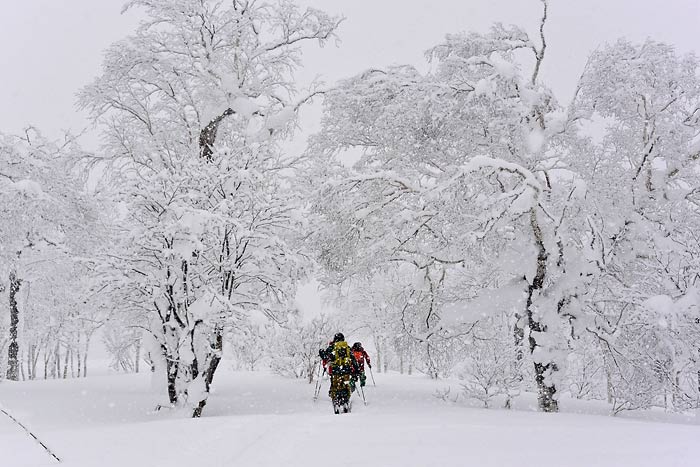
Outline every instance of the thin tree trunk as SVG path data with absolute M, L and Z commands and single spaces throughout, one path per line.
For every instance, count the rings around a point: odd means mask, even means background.
M 71 349 L 70 356 L 70 369 L 71 377 L 74 378 L 75 378 L 75 362 L 74 353 Z
M 141 338 L 140 338 L 136 340 L 135 359 L 135 363 L 134 367 L 136 373 L 139 373 L 140 368 L 141 348 Z
M 672 402 L 674 410 L 679 408 L 680 404 L 680 400 L 678 392 L 678 388 L 680 388 L 680 371 L 675 371 L 674 385 L 671 390 L 672 390 Z
M 607 404 L 613 404 L 613 394 L 612 377 L 608 359 L 607 354 L 604 350 L 603 356 L 604 360 L 605 373 L 606 379 L 606 388 Z
M 377 368 L 378 373 L 382 372 L 381 371 L 381 366 L 383 359 L 383 354 L 382 347 L 381 338 L 375 337 L 374 339 L 376 351 L 375 360 L 375 365 Z
M 60 343 L 57 343 L 54 352 L 54 370 L 52 374 L 52 378 L 56 379 L 60 378 L 61 371 L 60 362 Z
M 522 316 L 516 312 L 515 315 L 515 323 L 513 327 L 513 335 L 516 353 L 516 361 L 521 361 L 523 357 L 523 344 L 525 336 L 525 331 L 522 325 Z
M 23 353 L 18 357 L 19 362 L 21 381 L 26 381 L 27 379 L 25 371 L 25 361 Z
M 87 377 L 87 373 L 88 367 L 87 362 L 89 350 L 89 347 L 93 331 L 89 332 L 91 333 L 86 333 L 85 350 L 85 352 L 83 356 L 83 377 Z
M 62 377 L 63 379 L 67 379 L 68 370 L 71 351 L 70 347 L 66 347 L 65 355 L 64 360 L 63 373 Z
M 439 371 L 436 365 L 431 351 L 432 348 L 429 340 L 426 344 L 426 351 L 428 362 L 428 371 L 431 379 L 438 379 L 439 375 Z
M 77 366 L 77 378 L 81 377 L 82 367 L 82 358 L 80 349 L 80 345 L 78 344 L 76 348 L 77 356 L 76 354 Z
M 17 301 L 17 294 L 21 285 L 21 280 L 17 278 L 16 273 L 13 269 L 9 274 L 10 289 L 9 292 L 10 319 L 10 343 L 8 349 L 8 364 L 6 376 L 8 380 L 17 381 L 19 376 L 19 363 L 18 358 L 19 350 L 18 337 L 19 311 Z
M 315 375 L 315 371 L 317 367 L 315 359 L 313 355 L 309 357 L 309 359 L 307 365 L 307 369 L 308 383 L 310 384 L 314 382 Z M 251 366 L 250 371 L 253 371 L 254 363 L 251 363 L 250 368 Z
M 38 378 L 37 367 L 41 349 L 41 345 L 37 343 L 34 347 L 33 354 L 33 370 L 34 379 Z
M 28 379 L 32 380 L 34 379 L 34 375 L 32 369 L 33 354 L 33 350 L 34 346 L 33 345 L 29 345 L 27 355 L 27 371 Z

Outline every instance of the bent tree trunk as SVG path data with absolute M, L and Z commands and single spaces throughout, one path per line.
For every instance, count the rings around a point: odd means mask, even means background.
M 538 357 L 535 353 L 538 347 L 537 337 L 548 330 L 546 326 L 536 319 L 533 310 L 533 300 L 537 294 L 542 292 L 547 271 L 547 262 L 548 254 L 545 246 L 541 229 L 537 218 L 536 207 L 533 207 L 530 212 L 530 221 L 538 251 L 536 273 L 528 287 L 526 305 L 526 321 L 530 332 L 528 340 L 531 354 L 536 357 L 534 362 L 535 378 L 538 390 L 538 408 L 544 412 L 558 412 L 558 403 L 556 399 L 556 386 L 551 380 L 551 375 L 558 370 L 556 363 L 551 361 L 547 362 L 538 361 Z
M 210 348 L 203 368 L 204 391 L 199 402 L 193 411 L 192 418 L 199 418 L 207 402 L 211 384 L 215 373 L 221 360 L 223 348 L 223 328 L 218 324 L 214 329 Z M 220 115 L 211 120 L 206 127 L 200 131 L 199 140 L 200 154 L 207 162 L 212 162 L 213 151 L 219 127 L 222 121 L 227 117 L 235 113 L 230 107 Z M 193 364 L 193 379 L 197 377 L 199 372 L 197 361 L 195 357 Z M 183 263 L 184 271 L 186 271 L 186 263 Z
M 8 364 L 6 376 L 8 380 L 18 381 L 19 377 L 19 351 L 18 336 L 19 314 L 18 306 L 16 297 L 21 285 L 21 280 L 17 278 L 14 269 L 9 275 L 10 288 L 9 293 L 10 317 L 10 342 L 8 350 Z
M 198 404 L 194 409 L 192 416 L 194 418 L 199 418 L 206 404 L 213 378 L 217 368 L 221 360 L 223 348 L 223 330 L 221 327 L 217 327 L 214 332 L 213 340 L 209 355 L 208 356 L 209 363 L 205 367 L 203 376 L 205 388 L 201 398 Z

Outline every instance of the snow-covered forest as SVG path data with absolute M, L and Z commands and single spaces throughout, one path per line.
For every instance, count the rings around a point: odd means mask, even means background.
M 137 19 L 137 28 L 105 50 L 99 74 L 79 87 L 75 107 L 89 116 L 96 145 L 86 143 L 86 134 L 67 132 L 56 138 L 29 122 L 22 133 L 0 130 L 0 405 L 27 407 L 74 387 L 101 391 L 90 376 L 110 372 L 114 387 L 147 378 L 153 398 L 121 396 L 132 412 L 179 423 L 167 436 L 187 426 L 183 419 L 238 413 L 209 407 L 218 400 L 245 408 L 248 395 L 288 378 L 290 400 L 278 401 L 282 411 L 326 384 L 318 353 L 338 331 L 363 344 L 373 360 L 366 394 L 352 396 L 367 414 L 382 401 L 393 408 L 391 394 L 372 396 L 371 389 L 416 387 L 405 403 L 453 414 L 458 407 L 495 409 L 475 412 L 483 423 L 525 423 L 523 411 L 592 413 L 699 423 L 700 405 L 700 60 L 652 37 L 638 42 L 624 37 L 598 45 L 583 59 L 573 95 L 556 95 L 543 70 L 564 66 L 550 59 L 553 0 L 528 0 L 536 23 L 484 25 L 479 31 L 448 31 L 424 53 L 424 63 L 361 67 L 337 81 L 299 79 L 306 53 L 319 47 L 342 49 L 343 16 L 286 0 L 129 0 L 124 13 Z M 311 312 L 300 305 L 300 290 L 318 296 L 324 307 Z M 696 465 L 682 447 L 660 465 Z M 556 422 L 538 418 L 548 439 L 555 440 Z M 642 465 L 642 458 L 620 458 L 615 465 Z M 463 465 L 456 455 L 434 465 Z M 492 465 L 517 465 L 515 456 Z M 265 373 L 263 384 L 246 373 Z M 93 359 L 96 349 L 109 360 Z

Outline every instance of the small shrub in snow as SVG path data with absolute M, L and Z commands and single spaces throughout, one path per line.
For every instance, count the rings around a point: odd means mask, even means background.
M 484 407 L 490 407 L 493 399 L 497 396 L 506 396 L 506 407 L 510 407 L 510 400 L 519 394 L 523 377 L 521 370 L 523 360 L 519 356 L 512 335 L 496 327 L 488 329 L 483 325 L 476 331 L 475 338 L 470 346 L 466 358 L 456 370 L 456 374 L 462 382 L 463 393 L 468 398 L 477 400 L 483 403 Z
M 614 414 L 627 410 L 647 409 L 653 406 L 663 406 L 669 385 L 667 375 L 671 373 L 672 356 L 664 346 L 658 335 L 653 330 L 641 325 L 624 327 L 616 341 L 617 347 L 615 351 L 610 353 L 606 359 L 612 403 L 612 410 Z
M 269 331 L 270 326 L 265 326 L 255 325 L 251 324 L 237 328 L 230 332 L 227 336 L 228 348 L 232 355 L 233 365 L 235 369 L 253 371 L 268 357 L 267 349 L 268 345 L 264 335 Z
M 321 315 L 304 324 L 300 315 L 297 313 L 290 316 L 284 327 L 275 327 L 270 334 L 270 342 L 268 348 L 268 353 L 271 369 L 276 373 L 286 377 L 299 378 L 306 378 L 311 384 L 318 373 L 320 359 L 319 354 L 319 348 L 325 348 L 330 338 L 337 331 L 337 327 L 326 315 Z
M 451 397 L 451 387 L 447 385 L 447 387 L 440 389 L 435 390 L 434 397 L 443 401 L 444 402 L 457 402 L 460 394 L 458 393 Z
M 605 398 L 605 367 L 602 354 L 596 347 L 590 338 L 582 339 L 577 344 L 569 355 L 567 363 L 567 376 L 571 397 L 578 399 L 594 399 L 601 400 Z

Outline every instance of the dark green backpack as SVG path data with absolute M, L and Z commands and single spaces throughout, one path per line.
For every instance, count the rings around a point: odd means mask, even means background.
M 340 341 L 333 344 L 332 351 L 332 361 L 331 359 L 332 374 L 338 375 L 351 374 L 353 366 L 352 361 L 351 350 L 346 341 Z

